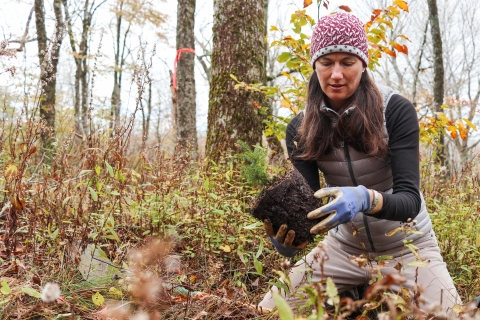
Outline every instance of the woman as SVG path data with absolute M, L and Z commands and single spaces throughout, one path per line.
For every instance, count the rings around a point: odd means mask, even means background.
M 349 260 L 354 256 L 367 255 L 376 268 L 375 258 L 379 256 L 393 256 L 385 267 L 378 266 L 384 275 L 401 271 L 407 280 L 402 287 L 410 290 L 418 284 L 423 290 L 423 307 L 436 303 L 447 309 L 461 302 L 452 280 L 442 259 L 425 203 L 419 189 L 419 129 L 416 111 L 409 101 L 389 88 L 375 85 L 366 70 L 368 59 L 368 46 L 364 26 L 358 18 L 348 13 L 337 13 L 320 19 L 314 30 L 311 41 L 311 60 L 314 70 L 309 82 L 306 112 L 298 114 L 288 125 L 286 138 L 289 155 L 294 165 L 309 183 L 318 198 L 330 197 L 332 201 L 307 215 L 310 220 L 328 215 L 328 217 L 309 231 L 314 235 L 329 230 L 321 246 L 328 257 L 322 268 L 315 257 L 321 250 L 317 247 L 291 270 L 290 278 L 294 287 L 298 287 L 304 283 L 305 270 L 309 267 L 313 268 L 312 282 L 331 277 L 340 293 L 362 284 L 367 284 L 373 276 L 364 268 L 360 268 Z M 304 245 L 293 247 L 294 231 L 283 225 L 277 235 L 273 234 L 270 222 L 266 221 L 265 228 L 277 250 L 285 256 L 294 256 Z M 407 265 L 417 259 L 411 250 L 405 248 L 405 239 L 418 248 L 417 253 L 429 264 L 425 267 L 416 267 Z M 386 234 L 411 220 L 415 220 L 415 228 L 421 232 L 406 234 L 401 231 L 387 237 Z M 259 305 L 265 308 L 274 308 L 275 304 L 270 291 Z M 318 169 L 322 172 L 329 188 L 320 189 Z M 291 305 L 295 305 L 296 297 L 285 297 Z

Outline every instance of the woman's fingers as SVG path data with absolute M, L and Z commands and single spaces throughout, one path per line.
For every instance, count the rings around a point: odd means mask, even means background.
M 312 211 L 307 214 L 307 218 L 310 219 L 317 219 L 332 214 L 337 212 L 334 210 L 326 210 L 325 207 L 327 206 L 323 206 L 319 208 Z
M 310 233 L 313 234 L 319 234 L 325 232 L 334 227 L 336 226 L 334 225 L 327 226 L 328 223 L 335 217 L 336 213 L 337 212 L 332 212 L 334 213 L 330 213 L 330 215 L 320 222 L 310 229 Z
M 292 244 L 295 237 L 295 231 L 291 230 L 289 231 L 288 231 L 287 235 L 286 235 L 284 244 L 290 247 L 292 247 Z
M 332 197 L 336 199 L 336 198 L 341 197 L 343 193 L 340 189 L 336 188 L 322 188 L 324 189 L 320 189 L 314 193 L 314 196 L 319 199 L 327 197 Z
M 285 224 L 282 224 L 277 232 L 276 236 L 277 240 L 281 243 L 284 243 L 284 239 L 286 234 L 288 230 L 288 226 Z
M 275 238 L 275 233 L 274 233 L 272 224 L 270 220 L 269 219 L 265 219 L 264 222 L 264 229 L 265 229 L 268 236 L 273 238 L 274 236 Z

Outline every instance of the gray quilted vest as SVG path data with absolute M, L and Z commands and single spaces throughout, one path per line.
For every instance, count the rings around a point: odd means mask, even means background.
M 368 188 L 392 194 L 393 177 L 389 158 L 373 158 L 344 144 L 341 148 L 337 148 L 328 154 L 321 157 L 317 162 L 318 167 L 323 174 L 328 186 L 350 186 L 363 185 Z M 421 195 L 422 202 L 420 211 L 415 219 L 417 221 L 416 229 L 423 233 L 406 235 L 402 232 L 397 232 L 391 236 L 386 235 L 391 231 L 402 226 L 403 222 L 378 219 L 359 212 L 352 221 L 353 225 L 349 223 L 343 224 L 329 231 L 329 235 L 333 237 L 346 246 L 375 252 L 379 252 L 403 246 L 403 239 L 418 240 L 428 233 L 432 227 L 431 221 L 427 211 L 423 195 Z M 390 87 L 377 85 L 384 99 L 384 113 L 390 99 L 395 92 Z M 336 112 L 330 109 L 328 111 Z

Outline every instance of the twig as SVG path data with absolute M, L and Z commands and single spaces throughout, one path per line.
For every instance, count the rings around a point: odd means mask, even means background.
M 39 167 L 42 163 L 44 159 L 45 153 L 45 151 L 42 155 L 42 157 L 40 161 L 36 167 L 35 168 L 31 175 L 31 177 L 28 181 L 27 179 L 27 183 L 30 183 L 34 176 L 34 175 Z M 1 217 L 1 213 L 0 215 Z
M 3 215 L 7 209 L 9 209 L 11 207 L 11 203 L 9 200 L 4 206 L 0 212 L 0 217 L 3 216 Z

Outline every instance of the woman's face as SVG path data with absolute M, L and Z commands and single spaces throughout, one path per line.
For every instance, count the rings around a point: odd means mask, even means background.
M 343 53 L 332 53 L 321 57 L 315 62 L 315 69 L 322 91 L 326 94 L 332 108 L 338 111 L 348 100 L 354 93 L 360 82 L 361 76 L 364 69 L 362 61 L 354 55 Z

